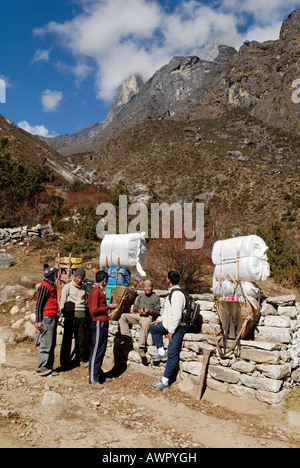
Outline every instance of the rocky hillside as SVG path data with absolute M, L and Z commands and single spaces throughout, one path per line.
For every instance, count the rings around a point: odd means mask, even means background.
M 194 200 L 207 202 L 207 207 L 219 211 L 213 216 L 225 225 L 230 221 L 244 231 L 254 232 L 260 225 L 269 225 L 273 220 L 283 221 L 285 225 L 300 231 L 299 165 L 300 161 L 300 137 L 292 137 L 286 132 L 275 131 L 243 111 L 235 110 L 216 118 L 212 127 L 210 118 L 186 122 L 166 120 L 162 121 L 148 121 L 122 133 L 101 146 L 97 152 L 84 155 L 72 156 L 73 164 L 81 166 L 79 172 L 89 176 L 90 182 L 114 187 L 121 181 L 127 186 L 131 200 L 167 202 L 185 201 L 189 202 Z
M 299 86 L 296 81 L 300 78 L 299 72 L 300 66 L 300 8 L 292 13 L 282 26 L 279 40 L 261 43 L 254 41 L 250 42 L 246 41 L 237 54 L 224 65 L 221 73 L 214 75 L 208 87 L 196 90 L 191 97 L 191 105 L 186 106 L 177 105 L 181 118 L 189 116 L 193 118 L 210 117 L 223 113 L 225 108 L 230 108 L 239 106 L 248 110 L 251 115 L 268 124 L 295 134 L 300 134 L 300 105 L 296 90 Z
M 72 182 L 79 179 L 79 177 L 75 175 L 69 170 L 64 161 L 64 159 L 58 152 L 36 137 L 28 133 L 20 128 L 8 119 L 1 115 L 0 116 L 0 133 L 1 151 L 3 151 L 10 154 L 15 161 L 19 161 L 21 158 L 28 162 L 32 162 L 38 165 L 45 163 L 59 176 L 68 181 Z
M 253 116 L 265 123 L 289 132 L 300 134 L 300 107 L 298 99 L 292 100 L 294 91 L 293 85 L 299 78 L 300 58 L 300 9 L 293 12 L 283 23 L 279 40 L 261 43 L 254 41 L 245 43 L 237 53 L 232 47 L 219 46 L 219 56 L 212 61 L 202 60 L 198 57 L 175 57 L 166 65 L 156 72 L 148 82 L 144 84 L 140 77 L 134 76 L 125 80 L 119 90 L 115 101 L 110 108 L 105 120 L 75 134 L 61 136 L 46 141 L 62 154 L 69 154 L 97 150 L 99 146 L 113 136 L 139 123 L 152 119 L 162 119 L 183 120 L 219 117 L 228 109 L 243 107 Z
M 199 87 L 204 87 L 210 74 L 221 69 L 223 63 L 236 53 L 235 49 L 225 46 L 220 46 L 219 57 L 213 62 L 206 61 L 196 57 L 175 57 L 165 66 L 158 70 L 148 82 L 144 84 L 140 76 L 131 76 L 124 80 L 117 93 L 116 99 L 112 104 L 104 121 L 82 130 L 73 135 L 65 135 L 56 137 L 52 139 L 42 138 L 63 154 L 77 153 L 83 151 L 93 151 L 98 149 L 99 145 L 113 136 L 138 123 L 151 119 L 163 119 L 175 114 L 171 109 L 179 101 L 187 99 L 193 91 Z

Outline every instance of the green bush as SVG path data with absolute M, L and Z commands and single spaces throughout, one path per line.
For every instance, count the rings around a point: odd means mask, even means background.
M 276 221 L 269 229 L 258 230 L 257 234 L 264 239 L 269 248 L 268 253 L 268 260 L 270 264 L 271 273 L 277 283 L 279 282 L 285 285 L 294 286 L 300 286 L 300 253 L 299 242 L 297 241 L 293 232 L 287 230 L 283 225 Z
M 95 251 L 99 244 L 96 245 L 96 243 L 89 239 L 83 238 L 73 233 L 72 233 L 65 236 L 59 243 L 58 247 L 60 252 L 72 252 L 73 254 L 80 255 Z
M 30 162 L 26 162 L 21 158 L 17 159 L 13 159 L 10 154 L 5 153 L 3 149 L 6 145 L 2 140 L 2 153 L 0 156 L 0 227 L 13 227 L 14 225 L 26 223 L 27 217 L 29 212 L 35 209 L 36 202 L 38 195 L 43 192 L 45 184 L 52 179 L 52 174 L 48 167 L 43 162 L 40 166 Z M 24 206 L 26 206 L 26 210 L 23 210 Z

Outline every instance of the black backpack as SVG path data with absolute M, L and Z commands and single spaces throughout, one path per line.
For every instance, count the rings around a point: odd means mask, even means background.
M 172 289 L 168 296 L 171 305 L 171 299 L 172 295 L 175 291 L 179 291 L 183 293 L 185 297 L 186 301 L 186 306 L 184 312 L 183 310 L 182 318 L 182 322 L 186 323 L 188 330 L 192 330 L 197 324 L 200 314 L 200 305 L 196 303 L 193 297 L 179 288 L 175 288 L 177 289 Z

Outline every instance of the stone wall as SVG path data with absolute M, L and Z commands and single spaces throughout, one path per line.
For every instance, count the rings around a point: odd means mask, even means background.
M 51 224 L 43 226 L 39 224 L 33 227 L 24 226 L 12 228 L 8 228 L 0 229 L 0 245 L 4 245 L 10 243 L 14 243 L 14 244 L 25 241 L 29 241 L 33 238 L 42 237 L 48 237 L 52 236 L 61 237 L 57 234 L 52 231 Z
M 263 300 L 260 319 L 254 331 L 254 340 L 241 340 L 241 346 L 227 359 L 220 358 L 214 344 L 214 333 L 218 334 L 221 330 L 213 294 L 193 295 L 200 305 L 202 321 L 200 333 L 189 333 L 185 335 L 180 356 L 178 377 L 189 377 L 197 384 L 202 368 L 202 354 L 200 350 L 200 346 L 214 349 L 208 369 L 207 386 L 212 389 L 224 393 L 228 392 L 238 397 L 258 399 L 269 404 L 280 404 L 284 399 L 291 388 L 298 385 L 300 381 L 300 308 L 293 295 L 269 298 Z M 139 326 L 135 324 L 132 328 L 133 349 L 127 352 L 126 357 L 127 361 L 152 366 L 152 359 L 157 352 L 150 333 L 148 339 L 147 357 L 142 363 L 138 351 Z M 110 322 L 108 352 L 112 352 L 117 343 L 118 329 L 118 322 Z M 161 303 L 163 308 L 168 291 L 156 291 L 161 299 Z M 165 337 L 165 348 L 169 341 Z M 163 374 L 164 363 L 160 365 Z
M 257 399 L 272 404 L 280 404 L 292 387 L 300 385 L 300 305 L 296 303 L 294 295 L 268 298 L 262 303 L 261 315 L 258 323 L 254 330 L 254 340 L 241 340 L 241 345 L 228 359 L 220 359 L 215 347 L 214 334 L 221 333 L 221 328 L 216 310 L 215 299 L 212 294 L 193 295 L 200 305 L 202 324 L 199 333 L 187 333 L 184 338 L 182 349 L 180 355 L 178 378 L 184 377 L 189 378 L 194 385 L 198 383 L 202 367 L 202 354 L 199 346 L 214 349 L 210 362 L 207 378 L 207 384 L 209 388 L 222 392 L 228 392 L 240 397 Z M 7 306 L 13 319 L 9 327 L 0 327 L 0 364 L 5 363 L 5 343 L 15 343 L 31 337 L 35 339 L 37 333 L 35 325 L 35 302 L 34 297 L 35 289 L 28 289 L 23 286 L 7 286 L 0 294 L 0 304 Z M 118 322 L 110 322 L 107 356 L 115 357 L 117 361 L 121 359 L 139 364 L 153 366 L 151 360 L 158 353 L 149 333 L 148 339 L 147 358 L 142 362 L 137 350 L 139 335 L 139 325 L 132 326 L 133 349 L 127 351 L 119 347 L 118 328 Z M 161 304 L 163 309 L 167 295 L 167 291 L 156 291 L 161 299 Z M 63 329 L 60 325 L 58 328 L 57 345 L 61 344 Z M 165 364 L 159 364 L 162 375 Z M 168 341 L 166 337 L 163 345 L 168 346 Z

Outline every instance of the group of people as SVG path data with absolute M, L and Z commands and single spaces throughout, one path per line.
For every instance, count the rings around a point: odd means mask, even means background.
M 36 320 L 40 338 L 36 368 L 36 372 L 42 376 L 53 375 L 54 355 L 56 344 L 56 334 L 59 309 L 64 318 L 64 330 L 60 354 L 60 370 L 67 370 L 72 360 L 71 352 L 73 336 L 75 340 L 74 352 L 76 365 L 89 367 L 89 384 L 94 388 L 103 389 L 104 375 L 102 366 L 107 346 L 109 326 L 109 311 L 116 309 L 117 304 L 107 304 L 105 290 L 109 277 L 106 271 L 101 270 L 96 273 L 94 286 L 90 289 L 85 282 L 85 271 L 83 267 L 76 268 L 74 279 L 69 283 L 65 284 L 62 290 L 60 300 L 58 298 L 56 283 L 58 271 L 54 266 L 44 265 L 44 278 L 37 291 Z M 144 292 L 138 295 L 134 304 L 132 312 L 122 314 L 119 320 L 119 329 L 121 342 L 132 344 L 130 325 L 140 323 L 139 353 L 142 359 L 146 357 L 147 338 L 150 331 L 157 349 L 157 355 L 153 359 L 153 363 L 166 362 L 164 376 L 149 386 L 154 390 L 162 390 L 169 387 L 171 377 L 176 367 L 183 338 L 188 326 L 181 320 L 186 306 L 185 296 L 179 286 L 180 276 L 177 272 L 170 271 L 166 279 L 169 292 L 162 315 L 160 315 L 160 300 L 153 290 L 153 283 L 147 280 L 144 284 Z M 164 349 L 163 336 L 168 336 L 168 350 Z

